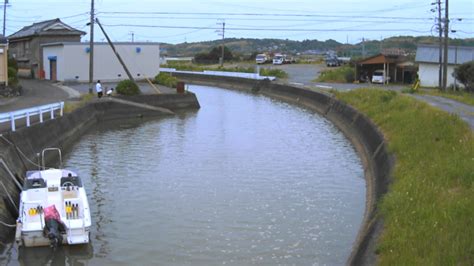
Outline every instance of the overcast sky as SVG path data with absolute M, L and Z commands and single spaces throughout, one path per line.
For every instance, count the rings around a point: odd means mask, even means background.
M 432 1 L 420 0 L 406 0 L 392 1 L 370 0 L 353 1 L 349 0 L 297 0 L 293 1 L 219 0 L 189 1 L 177 0 L 171 1 L 149 0 L 96 0 L 95 14 L 100 19 L 111 38 L 116 41 L 132 41 L 132 34 L 135 41 L 150 41 L 172 43 L 193 42 L 220 39 L 221 22 L 225 22 L 225 37 L 248 38 L 273 38 L 297 40 L 312 39 L 324 40 L 334 39 L 340 42 L 358 43 L 363 39 L 378 39 L 402 35 L 437 35 L 434 17 L 438 14 L 430 11 L 433 7 Z M 60 18 L 66 23 L 87 33 L 82 40 L 89 40 L 89 28 L 86 24 L 90 15 L 90 0 L 10 0 L 7 9 L 6 32 L 7 36 L 32 23 L 55 18 Z M 457 30 L 450 36 L 457 38 L 474 37 L 474 0 L 451 0 L 449 8 L 451 20 L 451 30 Z M 95 31 L 95 41 L 105 40 L 97 25 Z

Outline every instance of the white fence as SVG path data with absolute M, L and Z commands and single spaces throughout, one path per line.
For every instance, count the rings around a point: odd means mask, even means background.
M 193 71 L 180 71 L 173 68 L 160 68 L 160 72 L 178 73 L 189 74 L 207 75 L 214 76 L 215 76 L 238 77 L 243 78 L 259 80 L 267 79 L 271 80 L 275 80 L 277 78 L 273 76 L 260 76 L 260 74 L 256 73 L 231 72 L 219 71 L 212 71 L 204 70 L 203 72 Z
M 29 108 L 10 112 L 6 113 L 0 113 L 0 123 L 4 123 L 9 122 L 11 123 L 11 130 L 14 131 L 16 130 L 16 125 L 15 120 L 26 118 L 26 124 L 28 128 L 31 124 L 30 117 L 38 115 L 40 123 L 44 122 L 43 121 L 43 114 L 50 112 L 50 118 L 54 120 L 54 113 L 56 110 L 60 110 L 60 116 L 63 116 L 64 102 L 56 103 Z

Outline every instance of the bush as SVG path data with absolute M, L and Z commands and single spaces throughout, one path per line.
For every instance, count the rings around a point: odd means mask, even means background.
M 346 66 L 335 69 L 323 71 L 320 75 L 316 80 L 318 82 L 336 82 L 343 83 L 347 82 L 352 83 L 355 79 L 355 70 L 353 67 L 349 66 Z
M 8 60 L 8 67 L 12 67 L 16 70 L 18 70 L 18 64 L 16 59 L 11 57 L 9 57 Z
M 279 78 L 287 78 L 288 76 L 288 74 L 284 71 L 280 69 L 275 69 L 261 68 L 260 71 L 260 75 L 263 76 L 273 76 Z
M 9 86 L 10 86 L 14 87 L 18 85 L 19 81 L 18 82 L 17 70 L 13 67 L 9 66 L 11 67 L 8 67 L 8 80 Z
M 174 88 L 176 87 L 178 81 L 176 77 L 174 77 L 167 73 L 162 72 L 157 75 L 156 75 L 154 79 L 154 83 L 169 87 Z
M 466 91 L 470 92 L 474 92 L 474 61 L 470 61 L 460 65 L 460 66 L 456 67 L 454 71 L 453 76 L 462 83 L 465 87 Z
M 124 81 L 120 81 L 117 85 L 116 90 L 118 94 L 130 96 L 133 95 L 137 95 L 141 93 L 139 88 L 137 84 L 130 80 L 122 80 Z

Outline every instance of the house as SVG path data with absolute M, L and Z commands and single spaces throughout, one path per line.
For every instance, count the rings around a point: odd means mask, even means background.
M 19 69 L 31 76 L 35 78 L 43 78 L 42 60 L 43 56 L 42 54 L 41 45 L 48 43 L 59 42 L 75 42 L 80 41 L 81 37 L 86 34 L 85 32 L 75 29 L 64 23 L 59 19 L 51 19 L 53 20 L 42 21 L 25 27 L 9 36 L 8 37 L 10 52 L 10 56 L 17 60 Z
M 424 45 L 424 44 L 417 47 L 416 57 L 415 61 L 419 64 L 418 76 L 420 81 L 420 86 L 431 87 L 437 87 L 439 84 L 439 54 L 440 50 L 438 45 Z M 447 81 L 448 86 L 452 85 L 455 81 L 453 76 L 454 68 L 458 65 L 474 60 L 474 47 L 450 46 L 448 48 L 448 58 Z M 442 57 L 445 55 L 442 51 Z
M 0 87 L 3 88 L 7 87 L 8 85 L 8 43 L 6 38 L 1 35 L 0 36 Z
M 90 48 L 89 43 L 73 42 L 59 42 L 41 45 L 43 53 L 42 66 L 45 74 L 44 78 L 48 80 L 85 82 L 89 80 L 89 58 Z M 146 42 L 121 42 L 113 44 L 120 55 L 135 80 L 136 79 L 152 78 L 159 73 L 160 61 L 160 51 L 158 43 Z M 108 43 L 94 43 L 94 80 L 109 81 L 115 81 L 129 79 L 122 66 Z
M 372 80 L 373 73 L 380 69 L 384 74 L 383 80 L 386 80 L 387 82 L 412 83 L 416 74 L 416 68 L 413 63 L 408 60 L 404 55 L 396 54 L 378 54 L 361 60 L 356 63 L 356 77 L 361 81 Z

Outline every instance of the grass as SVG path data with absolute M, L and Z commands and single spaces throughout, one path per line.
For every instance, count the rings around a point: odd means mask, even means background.
M 421 93 L 426 94 L 448 98 L 470 105 L 474 105 L 474 93 L 470 93 L 463 91 L 451 91 L 443 92 L 439 90 L 420 90 Z
M 89 102 L 95 97 L 96 97 L 95 94 L 91 94 L 87 93 L 88 94 L 82 94 L 80 100 L 81 101 L 70 102 L 66 102 L 64 108 L 64 113 L 69 113 L 80 107 L 84 106 L 85 105 Z
M 362 89 L 344 93 L 335 91 L 336 97 L 360 110 L 371 118 L 379 127 L 388 141 L 389 150 L 396 156 L 396 162 L 393 180 L 388 193 L 384 197 L 379 206 L 379 211 L 384 220 L 384 230 L 378 245 L 379 261 L 381 265 L 474 265 L 474 139 L 472 129 L 458 117 L 442 111 L 404 95 L 391 91 Z
M 354 80 L 355 74 L 355 70 L 353 67 L 349 66 L 344 66 L 340 67 L 323 71 L 320 75 L 315 81 L 318 82 L 329 82 L 340 83 L 353 82 Z

